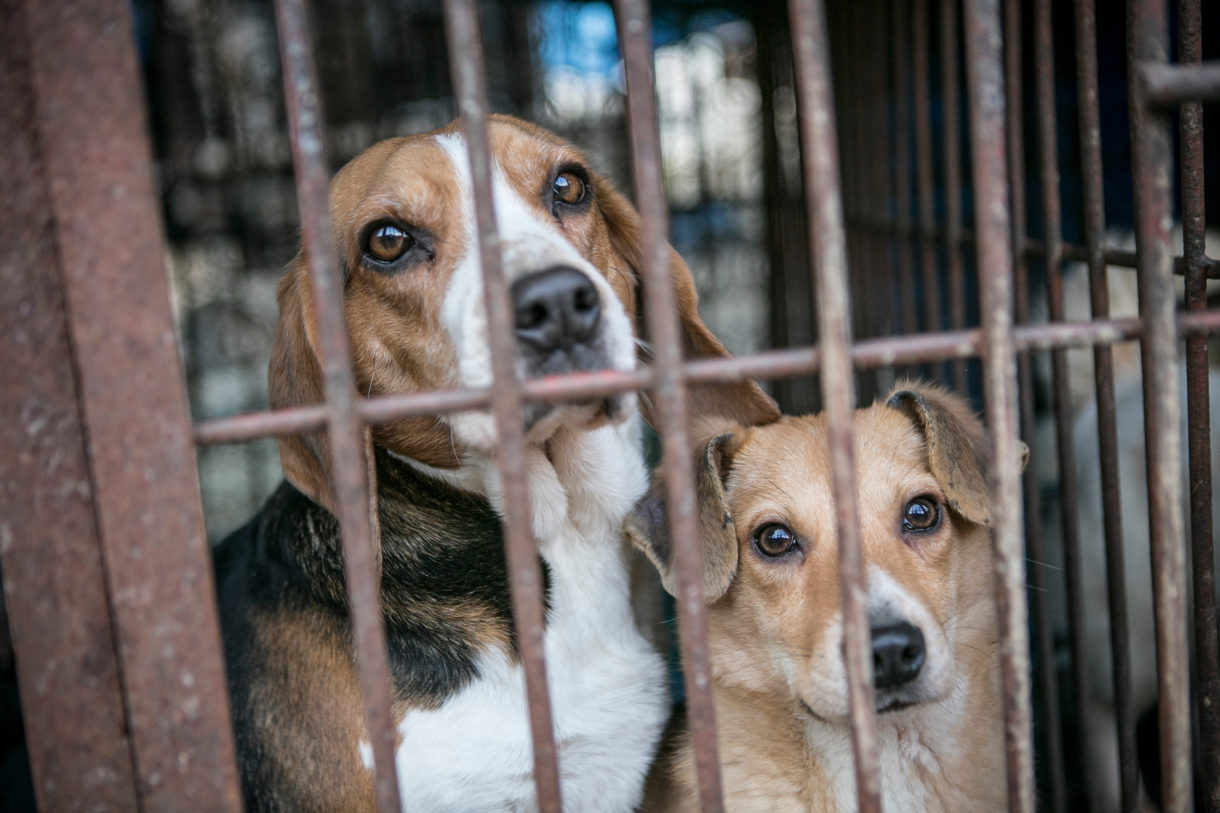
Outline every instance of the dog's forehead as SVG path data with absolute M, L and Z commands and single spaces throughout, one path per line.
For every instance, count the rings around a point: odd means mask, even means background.
M 827 427 L 823 415 L 786 417 L 774 424 L 753 429 L 734 458 L 728 484 L 733 502 L 741 505 L 763 501 L 783 500 L 796 513 L 819 512 L 831 506 L 831 465 Z M 896 494 L 934 487 L 935 483 L 929 470 L 923 438 L 903 414 L 889 407 L 878 405 L 855 412 L 854 419 L 854 461 L 862 511 L 866 511 L 875 500 L 888 501 Z

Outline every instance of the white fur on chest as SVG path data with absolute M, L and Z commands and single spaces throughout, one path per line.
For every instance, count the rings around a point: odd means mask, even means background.
M 630 611 L 628 576 L 620 529 L 623 518 L 645 489 L 647 477 L 637 445 L 639 431 L 633 419 L 627 425 L 560 434 L 552 443 L 549 457 L 539 449 L 530 449 L 529 474 L 534 531 L 551 576 L 550 607 L 544 643 L 565 809 L 573 811 L 629 811 L 635 807 L 669 707 L 663 662 L 636 630 Z M 499 651 L 486 651 L 479 659 L 480 678 L 433 711 L 410 711 L 401 722 L 397 764 L 404 811 L 532 810 L 536 808 L 531 740 L 522 669 Z M 483 490 L 497 509 L 501 508 L 499 482 L 490 463 L 481 471 Z

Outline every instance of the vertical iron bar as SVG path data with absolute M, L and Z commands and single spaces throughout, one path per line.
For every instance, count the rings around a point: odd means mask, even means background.
M 446 33 L 451 71 L 471 163 L 471 177 L 476 209 L 494 387 L 496 392 L 492 407 L 499 445 L 498 464 L 504 496 L 504 535 L 511 585 L 513 613 L 525 677 L 534 755 L 534 776 L 540 811 L 556 813 L 562 809 L 558 763 L 544 652 L 543 583 L 532 528 L 524 447 L 521 385 L 516 376 L 512 357 L 513 333 L 508 286 L 504 275 L 493 201 L 492 168 L 486 121 L 488 110 L 486 82 L 477 5 L 473 0 L 445 0 Z
M 1031 615 L 1035 627 L 1038 660 L 1035 678 L 1038 683 L 1042 724 L 1039 729 L 1046 749 L 1045 771 L 1049 787 L 1048 799 L 1052 812 L 1062 813 L 1066 806 L 1066 784 L 1053 627 L 1046 600 L 1050 571 L 1046 561 L 1037 463 L 1032 459 L 1023 474 L 1027 554 L 1033 565 L 1028 574 Z M 1011 206 L 1011 242 L 1014 266 L 1014 300 L 1016 323 L 1028 323 L 1030 316 L 1030 291 L 1028 261 L 1020 248 L 1025 242 L 1027 229 L 1025 183 L 1021 1 L 1004 0 L 1004 35 L 1006 84 L 1008 177 Z M 1021 352 L 1018 357 L 1018 369 L 1021 435 L 1032 439 L 1036 434 L 1032 361 L 1031 352 Z
M 1072 410 L 1068 377 L 1067 352 L 1063 347 L 1051 350 L 1052 374 L 1052 393 L 1059 481 L 1060 537 L 1064 555 L 1070 647 L 1070 673 L 1069 690 L 1076 719 L 1076 730 L 1083 741 L 1088 732 L 1085 724 L 1088 651 L 1084 625 L 1085 609 L 1079 528 L 1077 476 L 1072 434 Z M 1062 220 L 1055 98 L 1055 74 L 1051 0 L 1036 0 L 1034 12 L 1034 55 L 1040 186 L 1042 194 L 1043 243 L 1049 319 L 1053 322 L 1064 321 Z M 1090 809 L 1087 793 L 1083 801 L 1085 810 Z
M 668 277 L 667 214 L 661 175 L 657 117 L 652 78 L 651 18 L 647 0 L 617 0 L 615 8 L 627 87 L 627 110 L 633 158 L 633 174 L 641 226 L 641 243 L 644 260 L 645 311 L 653 345 L 656 382 L 653 392 L 662 444 L 662 459 L 678 583 L 678 619 L 687 705 L 687 719 L 694 746 L 701 807 L 705 813 L 720 813 L 723 805 L 707 644 L 706 618 L 701 575 L 701 561 L 687 423 L 686 386 L 681 373 L 681 343 L 672 287 Z
M 400 809 L 387 647 L 381 612 L 379 531 L 366 451 L 366 431 L 355 409 L 356 398 L 339 269 L 335 257 L 328 201 L 329 172 L 325 155 L 321 103 L 304 0 L 276 0 L 275 5 L 284 87 L 304 249 L 309 259 L 313 303 L 316 316 L 327 411 L 332 485 L 340 526 L 347 588 L 360 685 L 366 706 L 368 733 L 373 754 L 375 795 L 380 813 L 393 813 Z
M 892 7 L 894 22 L 892 29 L 893 43 L 892 70 L 894 117 L 894 171 L 895 201 L 894 222 L 896 227 L 894 241 L 897 251 L 898 287 L 901 299 L 901 324 L 903 334 L 912 334 L 918 331 L 917 301 L 913 249 L 914 231 L 907 228 L 912 221 L 911 215 L 912 195 L 910 166 L 911 160 L 911 123 L 910 96 L 907 92 L 907 74 L 910 57 L 909 28 L 910 10 L 906 3 L 895 3 Z
M 993 508 L 1001 669 L 1004 696 L 1009 810 L 1013 813 L 1033 812 L 1033 766 L 1031 741 L 1028 624 L 1021 520 L 1019 456 L 1016 438 L 1016 372 L 1012 318 L 1012 259 L 1005 159 L 1004 78 L 1001 63 L 1002 41 L 998 0 L 966 0 L 965 27 L 968 65 L 969 107 L 982 322 L 985 408 L 993 452 Z
M 1134 813 L 1139 805 L 1139 779 L 1135 737 L 1135 721 L 1131 695 L 1131 674 L 1126 597 L 1125 555 L 1122 522 L 1112 347 L 1098 344 L 1093 350 L 1098 428 L 1098 443 L 1102 495 L 1110 635 L 1122 811 Z M 1084 207 L 1083 226 L 1089 271 L 1091 319 L 1109 319 L 1109 303 L 1105 254 L 1105 216 L 1097 67 L 1096 22 L 1094 0 L 1075 0 L 1076 58 Z
M 838 540 L 840 589 L 844 622 L 843 648 L 848 684 L 848 698 L 856 771 L 857 809 L 863 813 L 880 813 L 879 764 L 865 578 L 860 550 L 852 428 L 855 393 L 850 355 L 851 329 L 848 306 L 846 254 L 828 45 L 825 28 L 825 10 L 820 0 L 791 0 L 790 11 L 796 72 L 802 150 L 819 319 L 823 405 L 827 417 Z
M 121 1 L 26 0 L 23 5 L 27 29 L 12 36 L 28 36 L 34 120 L 51 211 L 51 232 L 63 296 L 93 501 L 119 657 L 119 672 L 142 811 L 183 809 L 238 810 L 240 805 L 210 562 L 201 510 L 186 400 L 172 326 L 163 242 L 130 8 Z M 75 732 L 63 731 L 60 747 L 72 747 Z M 96 775 L 67 781 L 97 781 Z
M 119 660 L 108 597 L 77 382 L 74 375 L 62 279 L 54 244 L 54 214 L 40 149 L 28 17 L 22 3 L 0 3 L 0 179 L 0 210 L 5 212 L 5 229 L 0 234 L 0 356 L 6 360 L 0 371 L 0 462 L 0 562 L 4 576 L 3 592 L 15 658 L 27 752 L 39 810 L 138 809 L 133 745 L 127 732 Z
M 929 17 L 928 0 L 915 0 L 911 8 L 913 19 L 913 74 L 914 88 L 918 230 L 925 331 L 934 332 L 942 329 L 940 302 L 941 287 L 938 274 L 935 229 L 935 209 L 931 121 L 931 104 L 929 84 Z
M 955 330 L 964 329 L 967 316 L 962 250 L 961 156 L 960 149 L 958 30 L 958 11 L 957 0 L 940 0 L 940 33 L 945 195 L 946 205 L 944 248 L 948 271 L 950 327 Z M 959 360 L 951 365 L 954 388 L 964 392 L 967 385 L 967 363 Z
M 1216 613 L 1213 525 L 1208 337 L 1200 335 L 1186 338 L 1189 469 L 1196 670 L 1195 698 L 1202 755 L 1202 792 L 1206 811 L 1220 811 L 1220 659 Z M 1207 309 L 1205 241 L 1203 119 L 1201 103 L 1192 102 L 1182 105 L 1180 115 L 1182 221 L 1186 270 L 1186 309 L 1192 312 Z M 1199 0 L 1180 0 L 1179 27 L 1179 64 L 1200 64 L 1202 56 L 1201 10 Z
M 1185 635 L 1186 617 L 1185 553 L 1181 511 L 1177 338 L 1170 241 L 1172 140 L 1167 115 L 1146 104 L 1141 68 L 1168 62 L 1168 15 L 1164 0 L 1130 0 L 1128 7 L 1128 62 L 1140 312 L 1145 327 L 1141 345 L 1156 634 L 1163 809 L 1170 813 L 1192 810 L 1189 669 Z

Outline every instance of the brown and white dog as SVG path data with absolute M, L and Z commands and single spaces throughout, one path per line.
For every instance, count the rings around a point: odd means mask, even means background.
M 497 437 L 489 414 L 474 411 L 450 417 L 406 419 L 371 431 L 381 532 L 382 603 L 388 639 L 398 740 L 397 766 L 404 807 L 413 810 L 516 810 L 534 807 L 531 748 L 522 674 L 515 645 L 499 519 L 502 491 L 494 461 Z M 316 435 L 280 441 L 286 481 L 251 522 L 220 545 L 215 562 L 241 774 L 248 810 L 347 811 L 373 808 L 371 757 L 353 651 L 325 438 Z M 668 707 L 664 663 L 637 631 L 632 618 L 622 521 L 647 488 L 635 395 L 528 408 L 525 416 L 532 522 L 547 585 L 545 647 L 565 805 L 571 810 L 629 811 L 636 806 Z M 354 159 L 332 181 L 330 199 L 357 385 L 366 395 L 489 385 L 491 374 L 466 146 L 457 123 L 431 133 L 378 143 Z M 636 364 L 635 321 L 640 254 L 637 214 L 577 150 L 545 131 L 508 117 L 489 121 L 496 213 L 515 315 L 515 365 L 520 379 L 604 369 L 629 370 Z M 280 316 L 270 368 L 270 397 L 275 408 L 319 402 L 323 394 L 306 257 L 301 254 L 280 283 Z M 752 423 L 776 419 L 775 405 L 753 383 L 696 389 L 692 411 Z M 688 357 L 728 355 L 698 318 L 692 279 L 677 253 L 670 257 Z
M 1005 768 L 993 584 L 985 438 L 980 422 L 961 399 L 935 387 L 907 383 L 882 403 L 857 411 L 854 418 L 861 553 L 866 571 L 868 616 L 871 628 L 883 805 L 887 811 L 983 811 L 1004 809 Z M 848 811 L 857 809 L 842 641 L 837 539 L 826 428 L 821 416 L 803 416 L 756 428 L 730 427 L 703 444 L 696 465 L 718 744 L 727 810 Z M 650 790 L 650 810 L 696 810 L 698 805 L 692 745 L 682 738 Z M 668 541 L 651 506 L 629 519 L 629 535 L 656 563 L 667 588 L 674 589 Z

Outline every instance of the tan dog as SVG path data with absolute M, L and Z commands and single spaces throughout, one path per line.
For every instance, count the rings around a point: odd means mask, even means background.
M 528 810 L 535 806 L 530 728 L 512 618 L 499 517 L 502 508 L 494 423 L 486 411 L 402 420 L 372 431 L 380 525 L 381 599 L 388 641 L 398 748 L 396 764 L 405 809 L 425 811 Z M 313 435 L 280 440 L 285 482 L 250 523 L 219 545 L 215 560 L 230 690 L 247 811 L 353 811 L 373 809 L 372 759 L 353 651 L 326 441 Z M 634 626 L 622 522 L 648 486 L 634 393 L 583 402 L 526 406 L 526 462 L 534 534 L 548 591 L 544 645 L 565 805 L 574 811 L 628 811 L 636 806 L 669 707 L 664 662 Z M 362 395 L 487 386 L 492 379 L 466 146 L 457 123 L 436 132 L 382 142 L 353 159 L 331 182 L 330 199 L 357 385 Z M 631 370 L 637 362 L 638 215 L 578 151 L 543 129 L 497 116 L 489 124 L 494 200 L 514 315 L 513 358 L 520 379 L 603 370 Z M 269 375 L 271 403 L 277 407 L 319 402 L 323 392 L 306 257 L 302 254 L 281 281 L 279 319 Z M 755 422 L 778 418 L 774 404 L 752 382 L 693 389 L 692 412 Z M 672 251 L 669 273 L 676 290 L 687 356 L 728 355 L 698 317 L 693 283 L 684 262 Z
M 987 811 L 1004 809 L 1005 773 L 984 433 L 978 419 L 960 398 L 932 386 L 908 384 L 883 403 L 856 412 L 854 424 L 861 542 L 873 645 L 883 807 L 888 811 Z M 727 809 L 737 811 L 852 811 L 856 800 L 842 640 L 837 540 L 825 422 L 820 416 L 786 417 L 769 426 L 723 430 L 702 447 L 697 466 L 714 700 Z M 675 752 L 648 810 L 696 810 L 698 805 L 692 745 L 683 740 Z M 633 516 L 628 532 L 660 569 L 667 589 L 675 590 L 668 539 L 655 523 L 656 511 L 642 511 Z

